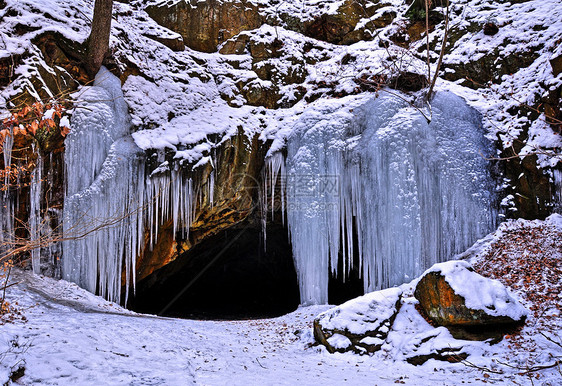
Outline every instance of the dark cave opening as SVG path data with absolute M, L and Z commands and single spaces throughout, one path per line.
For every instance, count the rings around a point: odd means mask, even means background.
M 339 305 L 351 299 L 364 295 L 364 286 L 360 271 L 358 268 L 360 264 L 358 251 L 359 247 L 358 237 L 356 227 L 353 227 L 352 231 L 353 245 L 353 263 L 351 268 L 348 273 L 345 272 L 342 246 L 340 246 L 337 271 L 338 275 L 331 274 L 328 283 L 328 296 L 329 304 Z M 348 230 L 346 228 L 344 237 L 347 237 Z
M 364 289 L 363 280 L 360 276 L 359 269 L 353 268 L 345 278 L 343 274 L 337 275 L 339 276 L 330 275 L 328 286 L 328 294 L 329 304 L 339 305 L 354 298 L 364 295 Z M 341 265 L 338 272 L 343 272 L 343 268 Z
M 263 246 L 263 234 L 260 226 L 249 222 L 245 222 L 232 227 L 206 239 L 167 265 L 137 283 L 136 293 L 128 306 L 134 311 L 182 318 L 203 319 L 242 319 L 280 316 L 296 310 L 300 302 L 297 277 L 293 262 L 291 247 L 289 243 L 286 229 L 277 224 L 269 224 L 267 228 L 267 250 Z

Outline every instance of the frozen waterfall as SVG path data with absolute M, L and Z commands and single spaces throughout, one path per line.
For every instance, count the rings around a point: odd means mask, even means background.
M 346 277 L 353 265 L 354 255 L 358 258 L 366 292 L 399 284 L 410 280 L 434 263 L 445 260 L 464 250 L 478 239 L 494 229 L 497 215 L 495 207 L 494 184 L 489 172 L 489 166 L 482 154 L 491 154 L 490 143 L 484 136 L 479 114 L 458 97 L 450 93 L 438 93 L 432 102 L 432 119 L 429 125 L 418 110 L 394 96 L 383 95 L 367 103 L 350 114 L 327 107 L 303 114 L 288 140 L 286 160 L 279 152 L 269 158 L 267 170 L 269 197 L 279 181 L 276 176 L 282 175 L 286 199 L 286 215 L 300 287 L 302 304 L 327 303 L 329 272 Z M 338 259 L 343 259 L 343 272 L 338 272 Z
M 14 212 L 14 199 L 13 195 L 10 191 L 10 176 L 6 174 L 3 181 L 0 182 L 0 253 L 4 253 L 5 251 L 13 240 L 15 227 L 13 214 Z M 3 153 L 4 167 L 8 170 L 12 162 L 13 134 L 13 127 L 10 130 L 10 135 L 5 137 L 2 145 Z
M 72 129 L 65 142 L 65 158 L 67 185 L 63 218 L 64 237 L 62 267 L 63 277 L 94 293 L 98 290 L 101 295 L 111 300 L 118 300 L 121 292 L 121 272 L 124 264 L 127 280 L 134 272 L 134 266 L 138 250 L 141 246 L 142 213 L 138 206 L 143 204 L 143 192 L 138 183 L 139 178 L 143 181 L 144 168 L 139 157 L 142 152 L 134 143 L 129 134 L 130 125 L 127 105 L 123 99 L 120 80 L 103 67 L 96 77 L 92 87 L 86 88 L 82 93 L 72 117 L 71 125 Z
M 64 235 L 62 264 L 63 278 L 76 283 L 82 287 L 113 301 L 120 301 L 123 284 L 125 288 L 126 304 L 130 284 L 135 284 L 135 266 L 137 258 L 144 247 L 152 247 L 156 241 L 160 224 L 172 219 L 174 234 L 182 229 L 182 237 L 187 237 L 197 203 L 201 203 L 202 197 L 211 197 L 213 189 L 212 181 L 204 185 L 207 190 L 195 189 L 192 179 L 185 176 L 181 169 L 164 170 L 153 176 L 145 175 L 145 154 L 135 143 L 130 134 L 131 125 L 127 105 L 123 98 L 120 80 L 104 68 L 96 76 L 92 87 L 84 88 L 72 117 L 71 131 L 66 140 L 65 157 L 67 188 L 64 205 L 63 230 Z M 145 240 L 146 233 L 150 239 Z

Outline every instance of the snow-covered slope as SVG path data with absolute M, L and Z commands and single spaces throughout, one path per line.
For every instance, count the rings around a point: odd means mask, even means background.
M 562 236 L 560 217 L 552 217 L 546 221 L 528 221 L 510 222 L 472 250 L 479 273 L 503 275 L 508 281 L 525 287 L 511 287 L 533 312 L 519 335 L 512 335 L 492 346 L 485 342 L 455 340 L 444 327 L 435 328 L 426 322 L 416 309 L 416 300 L 411 296 L 415 283 L 403 285 L 405 301 L 381 350 L 374 355 L 330 354 L 322 347 L 312 347 L 312 319 L 330 306 L 303 307 L 288 315 L 276 319 L 237 321 L 202 321 L 162 318 L 132 313 L 87 292 L 70 283 L 41 277 L 28 272 L 16 271 L 12 280 L 20 283 L 7 289 L 9 300 L 15 301 L 27 320 L 1 325 L 0 354 L 0 381 L 5 382 L 10 373 L 21 367 L 26 369 L 19 383 L 76 384 L 169 384 L 242 385 L 246 384 L 307 385 L 366 384 L 389 385 L 398 383 L 410 385 L 431 384 L 441 385 L 462 384 L 533 384 L 560 385 L 559 366 L 555 364 L 562 354 L 559 334 L 562 323 L 560 316 L 560 276 L 553 278 L 541 274 L 540 270 L 530 275 L 531 281 L 517 280 L 516 272 L 506 276 L 501 270 L 530 255 L 537 259 L 545 259 L 534 247 L 545 248 L 558 271 L 562 256 L 559 246 L 550 244 Z M 454 352 L 460 347 L 469 356 L 458 364 L 431 360 L 420 366 L 409 365 L 405 360 L 413 355 L 430 355 L 449 350 Z M 543 284 L 557 278 L 550 292 L 537 291 L 551 299 L 547 302 L 527 291 L 527 283 Z M 530 251 L 509 251 L 501 257 L 502 244 L 514 237 L 518 238 Z M 486 260 L 490 252 L 501 260 Z M 530 230 L 534 234 L 523 236 L 521 232 Z

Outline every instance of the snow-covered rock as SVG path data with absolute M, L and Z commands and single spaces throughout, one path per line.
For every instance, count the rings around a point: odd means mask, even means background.
M 314 335 L 317 341 L 325 346 L 329 352 L 343 352 L 352 350 L 358 353 L 371 353 L 379 350 L 383 344 L 390 330 L 391 325 L 399 310 L 402 291 L 398 286 L 384 290 L 373 292 L 351 300 L 339 306 L 322 313 L 314 320 Z
M 430 319 L 442 326 L 475 326 L 524 322 L 528 311 L 514 298 L 503 284 L 496 280 L 483 277 L 474 271 L 468 262 L 462 261 L 450 261 L 435 265 L 426 271 L 416 286 L 415 295 L 424 311 Z

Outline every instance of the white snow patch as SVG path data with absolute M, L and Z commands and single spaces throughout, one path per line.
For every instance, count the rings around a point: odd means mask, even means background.
M 399 287 L 395 287 L 370 293 L 344 303 L 318 316 L 319 322 L 323 328 L 330 330 L 346 330 L 353 334 L 362 334 L 368 331 L 374 331 L 380 328 L 384 322 L 391 318 L 396 312 L 396 305 L 398 304 L 402 291 Z

